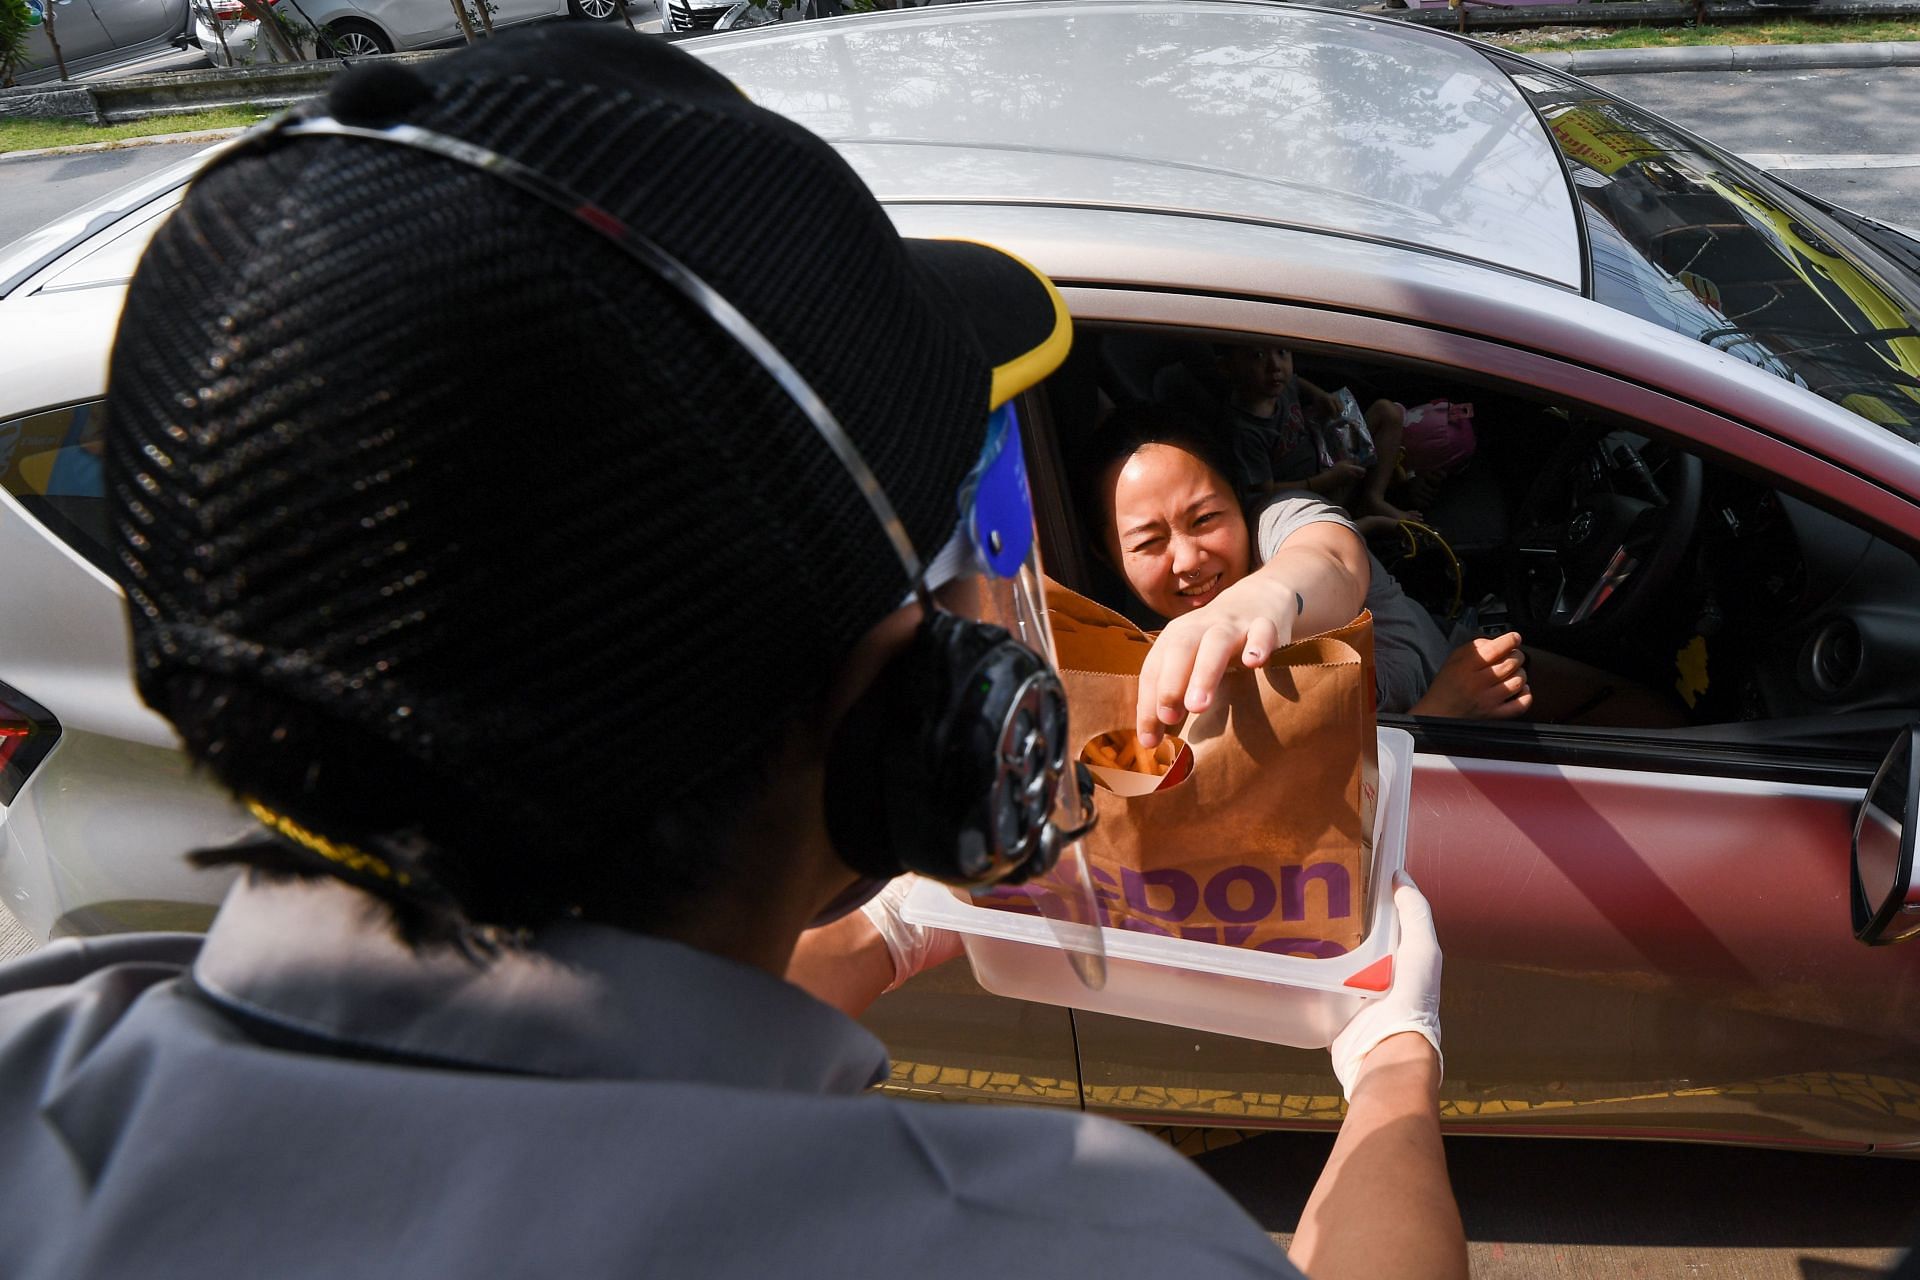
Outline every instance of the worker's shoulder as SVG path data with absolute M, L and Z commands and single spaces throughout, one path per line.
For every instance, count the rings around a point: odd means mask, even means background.
M 1164 1276 L 1172 1265 L 1187 1269 L 1204 1260 L 1206 1275 L 1294 1276 L 1281 1251 L 1245 1211 L 1185 1158 L 1147 1133 L 1095 1116 L 1030 1107 L 956 1107 L 901 1104 L 892 1110 L 902 1132 L 934 1168 L 951 1201 L 971 1215 L 970 1233 L 1021 1247 L 1001 1253 L 1008 1260 L 1043 1254 L 1061 1266 L 1110 1280 L 1134 1276 Z M 1017 1264 L 1002 1273 L 1009 1278 L 1025 1274 Z

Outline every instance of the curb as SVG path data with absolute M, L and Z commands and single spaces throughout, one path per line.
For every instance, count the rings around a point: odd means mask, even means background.
M 95 143 L 77 144 L 0 153 L 0 165 L 8 161 L 93 153 L 157 145 L 200 142 L 217 142 L 244 132 L 241 126 L 146 136 Z
M 231 106 L 283 107 L 325 93 L 333 78 L 350 65 L 375 62 L 412 63 L 441 56 L 442 50 L 378 55 L 374 57 L 232 67 L 212 67 L 153 73 L 99 81 L 0 90 L 0 118 L 77 119 L 93 123 L 123 123 L 149 116 Z
M 1920 41 L 1785 45 L 1689 46 L 1641 49 L 1540 51 L 1524 55 L 1544 64 L 1582 76 L 1631 73 L 1728 71 L 1920 65 Z

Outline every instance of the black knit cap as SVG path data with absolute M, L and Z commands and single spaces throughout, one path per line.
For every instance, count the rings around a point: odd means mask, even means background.
M 702 878 L 641 865 L 663 819 L 765 759 L 771 731 L 811 704 L 856 640 L 904 599 L 908 581 L 851 479 L 776 384 L 704 315 L 587 227 L 498 180 L 450 161 L 368 139 L 284 136 L 216 163 L 155 238 L 131 284 L 111 367 L 107 463 L 142 696 L 179 726 L 192 751 L 336 864 L 332 872 L 379 891 L 397 880 L 448 892 L 468 919 L 528 925 L 649 876 L 667 897 Z M 662 41 L 571 23 L 504 35 L 406 72 L 390 67 L 342 77 L 327 106 L 353 124 L 410 123 L 470 140 L 531 166 L 644 232 L 728 296 L 822 395 L 874 470 L 924 556 L 956 527 L 955 491 L 978 454 L 989 409 L 1052 371 L 1069 340 L 1059 296 L 1025 264 L 982 245 L 902 240 L 851 169 L 817 137 L 753 104 L 707 66 Z

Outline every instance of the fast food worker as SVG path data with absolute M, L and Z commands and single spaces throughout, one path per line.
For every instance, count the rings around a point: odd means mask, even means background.
M 809 391 L 845 434 L 916 548 L 960 547 L 930 585 L 965 586 L 969 562 L 955 503 L 986 452 L 990 411 L 1047 373 L 1065 349 L 1065 316 L 1050 285 L 1014 259 L 978 245 L 905 242 L 837 154 L 669 44 L 572 24 L 500 36 L 429 63 L 343 76 L 326 102 L 211 165 L 155 238 L 132 280 L 111 364 L 105 479 L 140 693 L 252 816 L 252 834 L 198 858 L 244 869 L 208 933 L 66 940 L 0 970 L 0 1257 L 9 1276 L 1203 1276 L 1296 1274 L 1267 1235 L 1199 1172 L 1151 1137 L 1078 1112 L 911 1105 L 869 1091 L 888 1074 L 882 1045 L 785 973 L 853 1008 L 952 946 L 911 932 L 886 896 L 809 933 L 808 926 L 879 884 L 889 836 L 929 804 L 860 775 L 877 745 L 921 732 L 914 704 L 880 696 L 899 673 L 936 673 L 969 621 L 931 621 L 851 465 L 823 440 Z M 1401 981 L 1335 1047 L 1353 1110 L 1293 1249 L 1322 1275 L 1464 1275 L 1464 1252 L 1435 1121 L 1438 952 L 1419 896 L 1404 888 Z M 730 308 L 775 354 L 739 337 Z M 671 279 L 660 250 L 701 283 Z

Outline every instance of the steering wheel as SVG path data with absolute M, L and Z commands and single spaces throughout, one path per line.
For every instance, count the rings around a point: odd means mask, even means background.
M 1701 512 L 1704 467 L 1695 455 L 1660 443 L 1638 444 L 1638 439 L 1597 424 L 1575 424 L 1530 489 L 1509 543 L 1507 604 L 1515 627 L 1532 643 L 1560 652 L 1609 651 L 1627 636 L 1679 576 Z

